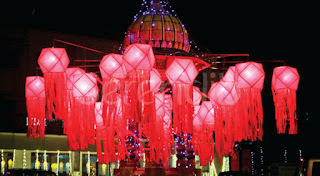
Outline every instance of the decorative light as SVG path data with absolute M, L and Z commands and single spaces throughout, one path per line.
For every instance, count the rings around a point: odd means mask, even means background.
M 235 69 L 235 83 L 238 89 L 239 95 L 239 103 L 240 107 L 239 109 L 239 113 L 243 120 L 241 125 L 249 132 L 243 134 L 242 139 L 248 139 L 254 141 L 258 139 L 262 141 L 263 131 L 262 127 L 263 123 L 263 112 L 261 96 L 261 91 L 263 87 L 265 75 L 262 64 L 254 62 L 246 62 L 242 63 L 236 64 Z
M 201 101 L 202 97 L 202 93 L 199 88 L 200 87 L 193 86 L 193 105 L 199 105 Z
M 74 75 L 73 88 L 73 94 L 74 100 L 73 105 L 71 110 L 72 114 L 72 129 L 68 129 L 69 148 L 75 150 L 80 149 L 84 149 L 90 144 L 94 144 L 95 140 L 95 132 L 94 128 L 95 120 L 95 114 L 94 116 L 95 109 L 94 107 L 98 93 L 97 80 L 92 74 L 87 73 L 83 74 Z
M 174 109 L 173 114 L 174 118 L 172 119 L 174 120 L 173 124 L 176 132 L 181 132 L 183 131 L 191 134 L 193 125 L 192 126 L 193 119 L 192 115 L 193 113 L 192 100 L 193 92 L 192 88 L 193 88 L 192 84 L 194 80 L 198 74 L 198 72 L 192 60 L 188 59 L 175 59 L 166 70 L 166 74 L 170 83 L 173 88 L 173 105 Z
M 275 108 L 275 113 L 277 128 L 277 132 L 280 134 L 286 132 L 287 123 L 289 120 L 289 134 L 297 134 L 297 126 L 296 103 L 296 91 L 298 87 L 300 77 L 299 76 L 297 69 L 287 66 L 278 67 L 274 68 L 272 79 L 272 87 L 273 97 Z
M 160 91 L 159 90 L 162 80 L 161 81 L 161 76 L 157 69 L 153 68 L 150 72 L 150 90 L 156 93 Z
M 126 48 L 124 54 L 123 53 L 124 64 L 128 72 L 129 79 L 128 88 L 129 93 L 128 94 L 128 99 L 131 105 L 128 111 L 132 116 L 130 117 L 137 122 L 141 122 L 143 124 L 147 123 L 150 121 L 154 121 L 155 117 L 153 113 L 154 107 L 151 102 L 154 101 L 152 91 L 150 91 L 150 72 L 154 65 L 155 61 L 155 57 L 153 53 L 153 50 L 151 45 L 135 43 Z
M 43 72 L 45 80 L 46 97 L 47 101 L 46 105 L 49 113 L 48 119 L 52 121 L 52 114 L 55 113 L 55 118 L 63 120 L 65 115 L 65 99 L 64 99 L 66 91 L 65 80 L 65 71 L 69 64 L 69 58 L 64 48 L 43 48 L 38 59 L 38 63 L 42 72 Z
M 44 139 L 45 129 L 45 107 L 46 103 L 45 94 L 45 82 L 43 78 L 38 76 L 28 76 L 26 79 L 25 91 L 26 101 L 28 116 L 28 128 L 27 137 L 40 138 Z
M 215 132 L 216 150 L 221 159 L 223 155 L 233 154 L 234 141 L 238 139 L 237 134 L 242 132 L 239 126 L 238 122 L 239 120 L 236 115 L 235 106 L 239 99 L 238 94 L 236 90 L 234 82 L 225 82 L 221 81 L 219 82 L 215 82 L 211 87 L 208 93 L 209 98 L 212 104 L 215 109 Z

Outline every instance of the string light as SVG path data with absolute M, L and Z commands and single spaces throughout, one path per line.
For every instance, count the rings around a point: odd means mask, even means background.
M 27 164 L 26 157 L 26 149 L 24 149 L 23 152 L 23 169 L 26 169 Z
M 255 175 L 254 161 L 254 157 L 255 153 L 253 152 L 251 152 L 251 175 Z
M 287 163 L 287 149 L 285 149 L 284 152 L 284 163 Z
M 15 165 L 15 157 L 16 149 L 14 149 L 13 152 L 13 156 L 12 169 L 16 168 L 14 167 Z
M 300 161 L 303 161 L 302 151 L 303 150 L 299 149 L 299 157 Z
M 59 163 L 59 159 L 60 151 L 58 149 L 57 154 L 57 165 L 56 172 L 58 175 L 59 171 L 58 173 L 59 170 L 59 166 L 58 168 Z
M 5 172 L 5 165 L 4 156 L 4 152 L 2 148 L 1 153 L 1 173 L 4 174 Z
M 261 174 L 261 176 L 265 175 L 264 174 L 263 165 L 264 165 L 263 156 L 263 149 L 261 145 L 260 148 L 260 164 L 261 170 L 260 168 Z

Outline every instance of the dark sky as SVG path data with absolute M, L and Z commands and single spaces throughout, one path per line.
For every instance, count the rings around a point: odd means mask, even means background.
M 310 135 L 316 135 L 319 122 L 315 109 L 316 99 L 314 84 L 318 74 L 313 61 L 319 57 L 311 54 L 312 46 L 318 43 L 315 39 L 316 15 L 314 10 L 315 4 L 303 3 L 300 1 L 218 1 L 198 0 L 194 1 L 178 0 L 171 0 L 170 2 L 182 22 L 185 26 L 191 38 L 195 40 L 199 46 L 207 48 L 213 53 L 249 53 L 252 60 L 275 59 L 284 59 L 288 65 L 298 68 L 301 78 L 298 93 L 298 111 L 299 125 L 302 124 L 301 135 L 297 138 L 292 138 L 290 143 L 306 143 L 306 150 L 314 148 L 311 140 L 300 140 Z M 43 1 L 31 4 L 3 4 L 1 11 L 2 24 L 12 24 L 49 30 L 79 34 L 122 41 L 126 30 L 133 20 L 133 16 L 140 10 L 142 0 L 117 0 L 113 1 L 73 1 L 64 2 L 54 1 Z M 265 94 L 269 96 L 267 103 L 273 103 L 270 88 L 270 83 L 267 83 Z M 267 134 L 267 141 L 272 141 L 272 137 L 282 138 L 273 134 Z M 272 68 L 267 68 L 269 77 L 265 79 L 271 79 Z M 264 111 L 274 112 L 274 109 L 266 109 Z

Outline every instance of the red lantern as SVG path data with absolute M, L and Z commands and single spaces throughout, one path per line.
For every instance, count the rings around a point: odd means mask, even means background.
M 150 158 L 152 162 L 160 163 L 162 161 L 166 161 L 168 156 L 166 155 L 165 154 L 166 145 L 164 138 L 164 134 L 163 118 L 165 115 L 165 113 L 164 94 L 160 93 L 155 93 L 157 94 L 154 94 L 155 99 L 155 103 L 156 117 L 155 121 L 149 123 L 149 125 L 148 125 L 150 129 L 147 133 L 149 137 L 150 145 Z
M 150 72 L 155 64 L 155 59 L 151 45 L 135 43 L 127 47 L 123 55 L 124 63 L 126 68 L 128 72 L 129 80 L 126 84 L 130 104 L 126 109 L 129 115 L 130 113 L 130 118 L 136 122 L 142 122 L 143 125 L 151 121 L 154 121 L 155 117 L 153 114 L 154 108 L 154 104 L 152 103 L 154 100 L 153 95 L 150 89 Z
M 70 121 L 71 123 L 71 107 L 73 99 L 72 88 L 73 90 L 73 76 L 77 74 L 84 74 L 85 72 L 83 69 L 79 68 L 67 68 L 66 71 L 66 83 L 67 87 L 66 92 L 66 97 L 65 101 L 67 110 L 66 116 L 64 118 L 64 130 L 65 134 L 67 134 L 68 128 L 72 128 L 72 124 L 69 124 Z
M 195 105 L 199 105 L 201 101 L 202 97 L 202 93 L 199 88 L 200 87 L 193 86 L 193 104 Z
M 234 82 L 224 82 L 220 81 L 213 84 L 210 89 L 208 93 L 209 98 L 211 102 L 215 107 L 215 122 L 216 149 L 217 153 L 220 157 L 221 160 L 223 155 L 233 154 L 234 140 L 234 134 L 242 132 L 238 130 L 237 125 L 234 121 L 234 119 L 237 119 L 235 111 L 235 106 L 239 99 L 238 94 L 236 90 Z
M 40 138 L 44 138 L 45 130 L 45 121 L 44 123 L 45 117 L 45 83 L 43 78 L 38 76 L 28 76 L 26 79 L 25 93 L 26 101 L 28 116 L 28 128 L 27 137 Z
M 102 78 L 104 79 L 102 80 L 107 80 L 112 78 L 123 79 L 127 76 L 127 73 L 122 56 L 123 55 L 117 54 L 107 54 L 109 55 L 105 55 L 101 61 L 99 66 Z
M 140 70 L 151 71 L 151 70 L 153 67 L 155 62 L 155 58 L 153 53 L 152 46 L 147 44 L 142 44 L 136 43 L 127 47 L 123 55 L 123 59 L 125 60 L 125 66 L 128 72 L 132 71 L 133 70 Z
M 116 106 L 118 99 L 118 91 L 122 96 L 124 93 L 124 78 L 126 78 L 127 74 L 122 55 L 118 54 L 107 54 L 109 55 L 105 55 L 100 63 L 99 67 L 100 69 L 101 75 L 104 81 L 103 88 L 103 95 L 102 102 L 103 104 L 102 117 L 106 126 L 108 127 L 113 126 L 115 125 L 117 106 Z M 114 134 L 114 132 L 109 131 L 109 132 Z M 107 128 L 110 129 L 111 131 L 111 128 Z
M 151 90 L 156 93 L 160 91 L 159 90 L 162 80 L 161 81 L 161 76 L 157 69 L 153 68 L 150 72 L 150 90 Z
M 96 124 L 95 122 L 96 132 L 96 139 L 97 156 L 100 165 L 101 164 L 105 164 L 105 159 L 103 155 L 102 156 L 101 139 L 104 141 L 105 141 L 105 128 L 102 117 L 102 111 L 101 102 L 96 102 L 95 107 L 95 116 Z
M 206 128 L 210 131 L 213 131 L 214 119 L 214 107 L 213 109 L 212 105 L 210 101 L 203 101 L 201 104 L 200 108 L 198 112 L 198 115 L 200 119 L 204 124 Z
M 95 132 L 94 128 L 95 120 L 95 104 L 98 93 L 97 80 L 92 74 L 87 73 L 85 74 L 80 74 L 74 75 L 73 82 L 73 96 L 74 98 L 71 111 L 72 113 L 72 128 L 68 129 L 69 148 L 73 150 L 79 149 L 79 145 L 82 150 L 86 148 L 90 144 L 94 144 L 95 140 Z
M 156 116 L 163 117 L 165 114 L 165 108 L 164 99 L 164 95 L 162 93 L 159 93 L 155 94 L 155 104 Z
M 214 112 L 212 105 L 209 101 L 203 101 L 200 107 L 199 105 L 194 106 L 195 111 L 194 112 L 193 127 L 194 129 L 192 139 L 192 143 L 194 151 L 198 153 L 201 166 L 205 166 L 210 160 L 211 162 L 214 157 L 214 147 L 213 134 Z
M 262 127 L 263 123 L 263 113 L 261 95 L 261 91 L 263 86 L 265 75 L 262 64 L 254 62 L 246 62 L 244 63 L 236 64 L 235 75 L 235 82 L 239 92 L 239 111 L 240 115 L 243 119 L 242 121 L 242 125 L 246 130 L 246 134 L 243 135 L 244 139 L 248 139 L 254 142 L 257 138 L 262 141 L 263 131 Z
M 287 121 L 289 124 L 289 131 L 288 129 L 289 134 L 297 134 L 297 126 L 296 103 L 296 91 L 298 87 L 300 77 L 296 68 L 294 68 L 287 66 L 282 66 L 274 68 L 272 79 L 272 89 L 275 108 L 275 112 L 277 128 L 277 132 L 280 134 L 286 132 Z
M 173 103 L 174 109 L 173 114 L 174 118 L 174 122 L 173 124 L 176 132 L 181 132 L 192 133 L 192 126 L 193 117 L 192 119 L 193 109 L 193 104 L 192 100 L 193 92 L 192 88 L 193 88 L 192 84 L 194 80 L 198 74 L 198 72 L 192 60 L 188 59 L 175 59 L 166 70 L 166 74 L 170 83 L 173 87 Z
M 69 63 L 69 59 L 65 49 L 63 48 L 46 48 L 42 50 L 38 59 L 38 63 L 42 72 L 43 72 L 45 80 L 46 97 L 47 101 L 47 107 L 49 114 L 49 120 L 53 119 L 52 118 L 52 113 L 54 113 L 56 119 L 64 119 L 65 113 L 65 97 L 66 89 L 65 72 L 67 67 Z
M 228 82 L 234 82 L 235 68 L 235 66 L 230 66 L 227 71 L 225 75 L 223 77 L 221 81 Z

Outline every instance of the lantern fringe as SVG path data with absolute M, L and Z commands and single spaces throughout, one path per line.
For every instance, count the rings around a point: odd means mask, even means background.
M 281 89 L 277 90 L 273 90 L 273 96 L 275 107 L 276 125 L 278 134 L 283 134 L 286 132 L 287 124 L 289 125 L 288 129 L 288 133 L 291 134 L 297 134 L 297 125 L 296 104 L 296 91 L 292 89 Z
M 215 146 L 213 138 L 212 131 L 208 130 L 202 125 L 203 126 L 199 128 L 202 130 L 194 130 L 194 132 L 192 136 L 193 151 L 198 154 L 201 166 L 206 166 L 208 162 L 211 162 L 214 158 L 214 151 Z
M 235 138 L 235 133 L 239 133 L 236 128 L 234 121 L 236 113 L 235 112 L 235 107 L 233 106 L 219 106 L 215 107 L 215 135 L 216 149 L 217 153 L 220 158 L 220 163 L 223 155 L 233 155 Z
M 65 115 L 66 111 L 65 106 L 65 99 L 66 89 L 65 74 L 64 72 L 60 73 L 61 72 L 47 72 L 49 73 L 44 73 L 45 83 L 45 88 L 47 104 L 47 108 L 48 112 L 47 117 L 50 121 L 51 120 L 53 119 L 52 114 L 54 114 L 56 119 L 64 120 Z
M 247 140 L 256 141 L 257 139 L 262 140 L 263 134 L 263 113 L 262 102 L 261 93 L 259 89 L 253 88 L 240 88 L 239 90 L 238 88 L 239 94 L 239 99 L 238 103 L 239 113 L 243 120 L 241 125 L 243 129 L 242 130 L 243 134 L 242 135 L 242 139 Z
M 150 89 L 150 73 L 149 71 L 139 70 L 134 70 L 128 73 L 129 77 L 129 78 L 126 82 L 126 90 L 128 94 L 128 102 L 127 102 L 129 106 L 126 107 L 128 112 L 127 115 L 129 119 L 133 120 L 138 123 L 139 122 L 143 123 L 141 124 L 146 124 L 155 119 L 155 115 L 153 113 L 154 109 L 154 105 L 153 104 L 154 100 L 152 96 L 152 92 Z
M 187 133 L 192 133 L 193 129 L 193 113 L 194 113 L 192 97 L 193 97 L 193 88 L 192 84 L 185 84 L 182 83 L 178 84 L 173 84 L 173 124 L 175 132 L 178 133 L 184 132 Z
M 124 89 L 124 80 L 119 80 L 115 78 L 113 78 L 109 80 L 104 82 L 103 87 L 103 94 L 102 103 L 103 101 L 102 110 L 102 118 L 106 127 L 114 126 L 114 124 L 116 120 L 118 103 L 118 96 L 119 96 L 118 92 L 123 95 Z
M 89 144 L 94 144 L 95 142 L 95 131 L 94 127 L 95 121 L 95 98 L 89 97 L 74 97 L 71 111 L 72 115 L 71 114 L 72 127 L 68 128 L 68 134 L 69 146 L 70 150 L 76 150 L 80 149 L 83 150 L 88 147 Z
M 28 126 L 27 137 L 38 138 L 44 139 L 45 129 L 45 102 L 46 102 L 45 98 L 39 97 L 26 97 L 27 110 L 28 114 Z

